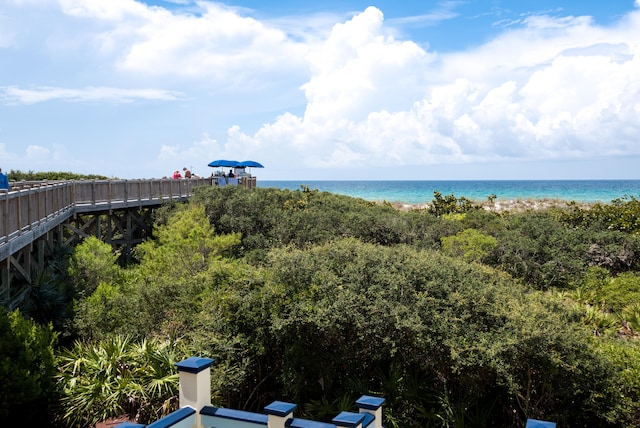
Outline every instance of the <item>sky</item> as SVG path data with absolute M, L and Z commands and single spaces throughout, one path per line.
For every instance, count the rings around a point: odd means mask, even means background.
M 164 0 L 0 0 L 0 167 L 4 171 L 65 171 L 127 179 L 163 177 L 184 166 L 205 177 L 215 171 L 207 164 L 216 159 L 255 160 L 266 167 L 250 171 L 261 180 L 373 180 L 640 179 L 640 0 L 530 0 L 354 1 L 232 0 L 220 1 Z

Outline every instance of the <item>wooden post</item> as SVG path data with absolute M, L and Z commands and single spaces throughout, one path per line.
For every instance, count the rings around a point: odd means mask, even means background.
M 6 301 L 9 301 L 10 295 L 10 288 L 11 284 L 10 277 L 10 269 L 11 265 L 10 260 L 10 256 L 3 262 L 3 266 L 0 268 L 1 278 L 1 284 L 3 289 L 6 289 Z
M 3 241 L 8 241 L 9 235 L 10 234 L 9 227 L 9 214 L 8 210 L 9 198 L 8 192 L 5 192 L 2 205 L 2 231 L 3 235 L 0 238 L 1 239 L 0 244 Z

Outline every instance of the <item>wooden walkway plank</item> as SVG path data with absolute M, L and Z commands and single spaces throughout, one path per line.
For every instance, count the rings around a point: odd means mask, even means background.
M 193 178 L 178 180 L 169 179 L 131 180 L 84 180 L 62 181 L 24 182 L 13 183 L 10 192 L 0 191 L 0 266 L 2 286 L 9 286 L 10 275 L 6 272 L 15 262 L 13 256 L 53 230 L 64 224 L 68 226 L 69 221 L 83 215 L 108 215 L 111 219 L 115 210 L 129 211 L 124 217 L 128 222 L 136 220 L 141 214 L 133 211 L 148 210 L 171 201 L 185 201 L 191 196 L 196 187 L 213 185 L 213 178 Z M 86 236 L 84 229 L 97 220 L 94 219 L 77 228 L 76 233 Z M 26 276 L 26 271 L 21 273 Z

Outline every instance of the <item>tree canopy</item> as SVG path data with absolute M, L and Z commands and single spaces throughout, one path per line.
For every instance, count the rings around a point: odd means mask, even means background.
M 304 188 L 292 190 L 201 187 L 188 204 L 173 206 L 158 214 L 153 238 L 135 248 L 132 264 L 120 267 L 110 246 L 89 238 L 75 248 L 68 271 L 74 294 L 74 311 L 63 332 L 76 340 L 57 350 L 57 384 L 63 393 L 56 419 L 68 424 L 87 425 L 122 412 L 145 422 L 177 405 L 168 362 L 196 354 L 217 360 L 212 369 L 212 399 L 219 405 L 258 411 L 275 399 L 298 402 L 304 415 L 321 421 L 347 409 L 360 393 L 386 396 L 385 425 L 391 427 L 493 426 L 502 427 L 522 426 L 527 418 L 552 420 L 563 426 L 637 426 L 640 422 L 640 346 L 639 268 L 640 238 L 631 228 L 610 227 L 616 214 L 626 219 L 635 205 L 618 203 L 606 208 L 609 221 L 576 207 L 520 212 L 491 213 L 463 198 L 435 194 L 434 208 L 402 212 L 390 206 Z M 111 360 L 126 361 L 127 370 L 104 372 L 98 369 Z M 99 386 L 110 398 L 90 392 Z

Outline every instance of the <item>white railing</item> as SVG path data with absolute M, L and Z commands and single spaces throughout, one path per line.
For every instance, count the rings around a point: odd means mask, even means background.
M 263 413 L 258 413 L 212 406 L 210 389 L 211 379 L 210 368 L 214 361 L 208 358 L 192 357 L 176 364 L 180 377 L 179 393 L 180 409 L 157 421 L 146 426 L 148 428 L 382 428 L 382 406 L 386 399 L 378 397 L 363 395 L 354 403 L 358 412 L 341 412 L 329 422 L 321 422 L 293 417 L 297 406 L 291 403 L 276 401 L 266 406 Z M 141 428 L 145 426 L 129 422 L 118 424 L 116 428 Z

